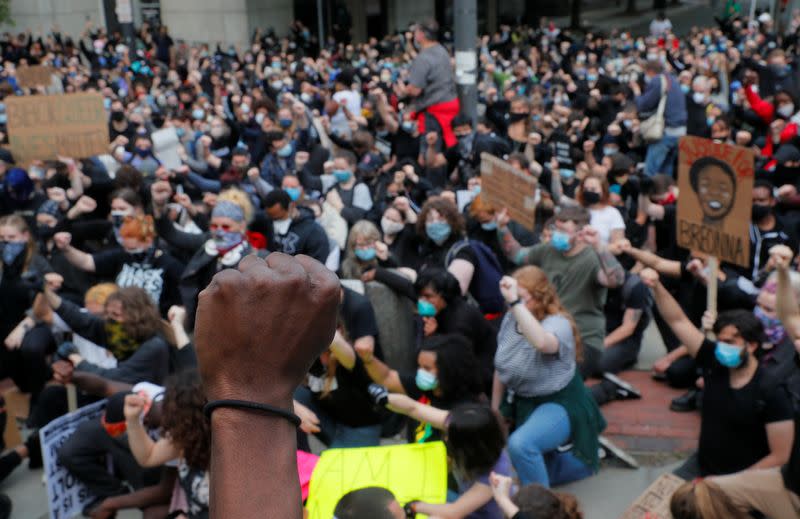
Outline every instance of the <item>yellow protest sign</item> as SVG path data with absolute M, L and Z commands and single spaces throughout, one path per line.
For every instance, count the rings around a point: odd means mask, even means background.
M 434 503 L 444 503 L 446 499 L 447 483 L 447 472 L 446 449 L 442 442 L 365 448 L 331 449 L 323 453 L 312 475 L 307 506 L 310 519 L 330 519 L 340 498 L 347 493 L 360 488 L 376 486 L 392 491 L 401 505 L 413 500 L 421 500 Z

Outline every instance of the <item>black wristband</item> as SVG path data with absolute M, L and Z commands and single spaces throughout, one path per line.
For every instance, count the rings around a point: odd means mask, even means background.
M 210 420 L 212 412 L 218 408 L 225 407 L 236 408 L 248 410 L 259 411 L 277 416 L 285 419 L 292 423 L 295 427 L 299 427 L 301 423 L 301 419 L 294 413 L 283 409 L 265 404 L 241 400 L 229 399 L 218 400 L 205 404 L 203 411 L 205 416 Z
M 518 298 L 512 302 L 508 304 L 509 308 L 513 307 L 514 306 L 523 302 L 521 298 Z

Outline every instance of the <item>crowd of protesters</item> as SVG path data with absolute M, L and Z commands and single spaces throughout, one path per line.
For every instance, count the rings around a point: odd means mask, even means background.
M 653 367 L 653 377 L 687 392 L 670 404 L 671 411 L 701 413 L 699 448 L 675 473 L 690 482 L 672 498 L 675 518 L 734 517 L 756 509 L 772 519 L 795 518 L 800 514 L 800 442 L 794 440 L 800 412 L 800 278 L 796 261 L 800 232 L 800 64 L 797 60 L 800 14 L 780 34 L 768 13 L 749 20 L 730 9 L 711 27 L 695 28 L 679 39 L 664 16 L 657 17 L 648 36 L 571 32 L 543 19 L 539 27 L 505 26 L 478 41 L 478 120 L 469 118 L 457 95 L 450 33 L 431 20 L 368 43 L 320 42 L 298 21 L 286 37 L 256 30 L 247 48 L 193 45 L 170 38 L 167 28 L 141 27 L 133 43 L 88 24 L 81 35 L 19 33 L 1 39 L 0 97 L 45 95 L 44 88 L 21 88 L 15 76 L 19 66 L 45 64 L 54 68 L 64 93 L 99 92 L 108 115 L 109 149 L 101 155 L 16 162 L 0 102 L 0 379 L 7 377 L 30 398 L 26 441 L 0 455 L 0 482 L 25 461 L 33 470 L 43 465 L 37 430 L 68 411 L 66 383 L 77 385 L 79 406 L 108 397 L 104 418 L 84 424 L 59 450 L 58 459 L 97 498 L 83 510 L 88 517 L 108 518 L 125 508 L 142 508 L 146 517 L 208 517 L 210 436 L 192 337 L 199 295 L 215 275 L 251 255 L 308 255 L 343 279 L 336 336 L 294 393 L 299 449 L 310 450 L 312 434 L 327 448 L 378 446 L 384 437 L 446 442 L 451 476 L 447 503 L 397 503 L 385 488 L 360 491 L 342 498 L 336 517 L 404 517 L 419 513 L 445 518 L 580 518 L 576 499 L 548 488 L 597 475 L 602 454 L 617 451 L 601 435 L 607 425 L 600 407 L 612 400 L 642 398 L 639 391 L 616 374 L 636 366 L 646 328 L 653 322 L 667 349 Z M 748 268 L 722 263 L 718 273 L 718 313 L 705 311 L 708 260 L 676 245 L 678 141 L 688 135 L 749 148 L 756 152 Z M 487 152 L 537 179 L 535 222 L 516 221 L 481 192 L 481 156 Z M 402 310 L 390 318 L 410 330 L 410 344 L 400 353 L 365 286 L 381 285 Z M 181 166 L 168 168 L 154 148 L 153 132 L 173 127 Z M 721 209 L 728 196 L 711 173 L 692 182 L 712 212 Z M 284 319 L 281 307 L 262 319 Z M 661 118 L 664 128 L 654 134 L 652 121 Z

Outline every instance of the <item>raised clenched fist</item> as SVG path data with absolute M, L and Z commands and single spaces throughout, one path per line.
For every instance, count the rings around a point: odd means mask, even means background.
M 301 382 L 313 361 L 329 346 L 334 335 L 340 294 L 338 278 L 322 264 L 306 256 L 294 257 L 274 252 L 265 260 L 254 255 L 244 258 L 237 269 L 226 269 L 217 274 L 207 288 L 200 294 L 195 330 L 196 345 L 199 368 L 207 397 L 211 401 L 219 399 L 238 399 L 275 405 L 288 409 L 292 401 L 292 393 Z
M 65 232 L 59 232 L 54 235 L 54 241 L 56 246 L 59 250 L 63 250 L 70 246 L 72 237 L 71 233 Z

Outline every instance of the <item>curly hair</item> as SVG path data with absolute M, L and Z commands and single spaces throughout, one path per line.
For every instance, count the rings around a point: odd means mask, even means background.
M 459 474 L 465 480 L 472 481 L 489 472 L 500 457 L 506 442 L 505 434 L 499 416 L 488 405 L 474 404 L 463 404 L 453 409 L 447 417 L 447 432 L 445 439 L 448 455 L 452 461 L 454 472 Z
M 570 494 L 555 492 L 537 484 L 530 484 L 521 488 L 517 494 L 512 497 L 512 502 L 519 507 L 521 511 L 533 518 L 562 519 L 583 519 L 583 514 L 576 499 Z
M 203 412 L 206 399 L 199 374 L 196 370 L 184 370 L 172 376 L 167 380 L 162 414 L 162 429 L 165 435 L 181 449 L 188 465 L 195 469 L 205 470 L 209 468 L 211 431 L 209 422 Z
M 526 266 L 516 270 L 513 274 L 519 285 L 530 293 L 534 304 L 532 311 L 533 315 L 540 321 L 551 315 L 563 315 L 570 323 L 575 341 L 576 353 L 576 359 L 579 363 L 583 358 L 583 347 L 579 332 L 572 316 L 562 305 L 555 288 L 550 282 L 546 274 L 540 268 L 533 266 Z
M 450 403 L 469 401 L 481 401 L 484 397 L 484 393 L 478 361 L 473 352 L 470 342 L 463 336 L 459 334 L 435 335 L 423 340 L 421 351 L 436 353 L 437 376 L 442 393 L 442 399 Z
M 163 332 L 164 326 L 158 310 L 148 293 L 144 289 L 137 287 L 125 287 L 109 295 L 106 300 L 106 306 L 113 301 L 121 302 L 125 318 L 121 325 L 130 337 L 141 343 Z
M 465 229 L 465 223 L 462 215 L 451 201 L 441 197 L 433 197 L 428 199 L 423 206 L 418 217 L 416 229 L 419 236 L 424 237 L 427 241 L 426 226 L 427 217 L 431 210 L 436 210 L 447 222 L 451 227 L 451 236 L 463 236 Z

